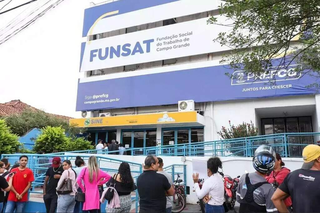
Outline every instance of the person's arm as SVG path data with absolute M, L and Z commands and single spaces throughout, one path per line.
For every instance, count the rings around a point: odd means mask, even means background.
M 289 170 L 284 168 L 284 169 L 281 170 L 275 178 L 279 185 L 283 183 L 284 180 L 290 172 Z
M 173 186 L 171 186 L 169 190 L 166 191 L 166 196 L 173 196 L 175 192 L 175 190 Z
M 111 176 L 105 172 L 100 169 L 99 173 L 99 177 L 100 181 L 99 181 L 98 185 L 102 185 L 107 182 L 111 179 Z
M 27 192 L 28 192 L 28 191 L 31 187 L 31 182 L 28 182 L 28 185 L 26 187 L 20 195 L 20 199 L 18 200 L 22 199 L 23 195 Z
M 210 183 L 209 185 L 207 181 L 206 181 L 203 183 L 202 188 L 201 190 L 198 183 L 199 178 L 199 174 L 198 173 L 194 174 L 193 173 L 194 188 L 196 192 L 197 197 L 200 199 L 204 198 L 210 191 L 211 189 Z
M 78 185 L 81 189 L 84 193 L 85 192 L 83 183 L 82 179 L 83 181 L 83 177 L 85 173 L 85 172 L 87 169 L 88 168 L 83 168 L 85 169 L 82 169 L 79 175 L 80 176 L 78 176 L 76 181 Z
M 9 177 L 8 181 L 7 182 L 5 178 L 1 176 L 0 179 L 0 183 L 2 191 L 6 191 L 7 192 L 11 190 L 12 182 L 12 177 Z
M 278 188 L 273 195 L 271 199 L 277 209 L 280 213 L 289 213 L 289 212 L 284 202 L 284 201 L 288 196 L 289 195 L 285 193 L 285 192 Z
M 44 181 L 43 190 L 43 195 L 46 195 L 46 188 L 49 178 L 49 176 L 46 176 Z
M 265 177 L 266 181 L 269 183 L 273 183 L 274 182 L 273 173 L 274 175 L 273 170 L 269 175 Z
M 66 170 L 62 173 L 61 177 L 58 182 L 56 189 L 58 189 L 63 182 L 68 176 L 68 170 Z
M 162 178 L 161 181 L 162 179 L 162 184 L 165 191 L 166 196 L 173 196 L 175 192 L 175 191 L 174 187 L 170 184 L 166 176 L 161 174 L 157 174 Z

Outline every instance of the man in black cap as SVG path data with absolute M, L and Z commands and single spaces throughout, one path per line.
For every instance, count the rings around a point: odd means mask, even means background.
M 61 161 L 60 157 L 54 157 L 52 161 L 52 166 L 47 170 L 43 188 L 43 197 L 45 204 L 47 213 L 55 213 L 56 211 L 57 205 L 57 201 L 58 197 L 56 192 L 56 188 L 60 178 L 64 170 L 63 169 L 61 165 Z

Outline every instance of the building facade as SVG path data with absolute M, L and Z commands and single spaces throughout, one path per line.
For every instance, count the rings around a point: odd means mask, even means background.
M 320 98 L 316 89 L 307 86 L 316 82 L 316 79 L 308 75 L 303 75 L 295 70 L 296 64 L 259 75 L 231 69 L 227 64 L 220 64 L 221 58 L 231 50 L 214 41 L 220 32 L 228 32 L 230 22 L 219 15 L 218 7 L 222 2 L 209 0 L 164 0 L 160 1 L 140 0 L 118 0 L 91 7 L 85 10 L 81 49 L 80 76 L 78 86 L 76 109 L 82 112 L 83 118 L 70 120 L 71 124 L 87 128 L 94 144 L 99 138 L 107 142 L 115 139 L 129 148 L 180 144 L 215 140 L 219 139 L 218 131 L 224 126 L 228 127 L 230 121 L 232 124 L 253 123 L 258 127 L 260 134 L 272 134 L 288 132 L 308 132 L 319 131 L 318 121 L 320 116 Z M 206 24 L 210 16 L 217 16 L 218 24 Z M 272 63 L 277 64 L 277 59 Z

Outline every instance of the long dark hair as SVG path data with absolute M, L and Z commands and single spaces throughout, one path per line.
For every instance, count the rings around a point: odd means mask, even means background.
M 134 182 L 132 177 L 131 172 L 130 165 L 128 163 L 124 162 L 122 162 L 119 167 L 118 172 L 120 174 L 121 178 L 121 182 L 124 183 L 132 183 Z
M 80 166 L 85 164 L 85 163 L 83 159 L 79 156 L 77 156 L 75 161 L 75 165 L 78 167 L 82 167 Z

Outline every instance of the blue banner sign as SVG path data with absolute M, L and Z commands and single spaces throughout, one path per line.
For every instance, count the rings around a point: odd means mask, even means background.
M 317 78 L 307 74 L 302 74 L 295 69 L 296 64 L 286 68 L 274 70 L 261 74 L 246 73 L 242 71 L 233 71 L 227 66 L 216 66 L 177 71 L 122 78 L 91 82 L 79 83 L 78 88 L 76 111 L 84 111 L 115 108 L 121 108 L 175 104 L 180 100 L 193 100 L 197 102 L 222 101 L 273 97 L 299 95 L 305 95 L 314 94 L 318 92 L 316 88 L 307 86 L 316 83 L 320 83 Z M 226 76 L 227 73 L 233 77 Z

